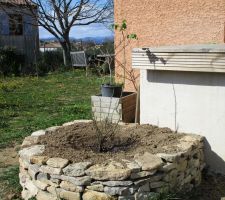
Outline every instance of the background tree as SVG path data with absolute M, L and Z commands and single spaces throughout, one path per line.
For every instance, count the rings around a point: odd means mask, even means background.
M 70 62 L 70 53 L 71 49 L 70 34 L 71 31 L 74 26 L 78 26 L 89 25 L 95 23 L 106 23 L 112 21 L 113 13 L 113 5 L 112 0 L 22 0 L 25 2 L 25 6 L 30 10 L 30 15 L 38 21 L 38 25 L 43 27 L 55 37 L 60 43 L 63 49 L 64 55 L 64 64 L 67 66 Z M 18 5 L 13 0 L 9 3 L 16 8 Z M 38 9 L 34 9 L 34 5 L 36 5 Z

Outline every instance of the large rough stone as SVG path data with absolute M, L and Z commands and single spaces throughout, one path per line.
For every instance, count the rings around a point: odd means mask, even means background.
M 191 151 L 194 145 L 194 143 L 192 142 L 180 141 L 177 145 L 177 147 L 181 150 L 179 151 L 186 153 L 184 154 L 189 154 Z
M 61 181 L 66 181 L 70 182 L 75 185 L 78 186 L 85 186 L 90 185 L 91 181 L 91 178 L 89 176 L 79 177 L 72 177 L 61 175 L 62 176 L 58 175 L 51 175 L 51 178 L 58 179 L 63 180 Z
M 191 182 L 192 181 L 192 177 L 193 176 L 189 175 L 188 176 L 184 178 L 183 183 L 186 184 Z
M 20 173 L 28 173 L 28 170 L 23 168 L 20 166 L 19 165 L 19 169 Z
M 84 187 L 81 186 L 77 186 L 67 181 L 62 181 L 60 185 L 61 188 L 68 191 L 75 192 L 83 192 L 84 191 Z
M 120 196 L 119 195 L 118 200 L 135 200 L 135 196 L 131 195 L 133 196 Z
M 57 196 L 47 192 L 41 191 L 39 191 L 36 197 L 37 200 L 58 200 Z
M 180 158 L 182 154 L 183 153 L 177 153 L 169 154 L 163 153 L 162 153 L 155 154 L 161 158 L 162 159 L 166 161 L 167 162 L 173 163 L 174 162 L 178 162 L 178 161 Z
M 196 187 L 200 185 L 202 181 L 202 175 L 200 174 L 196 177 L 195 178 L 195 185 Z
M 42 173 L 38 173 L 37 178 L 36 179 L 40 181 L 43 180 L 49 180 L 50 179 L 50 175 L 48 174 Z
M 104 186 L 101 184 L 97 184 L 95 185 L 87 186 L 86 188 L 89 190 L 101 192 L 104 192 Z
M 138 192 L 150 192 L 150 183 L 148 182 L 143 185 L 139 187 Z
M 25 187 L 26 182 L 31 180 L 31 178 L 27 172 L 25 173 L 19 173 L 20 186 L 21 185 L 24 189 Z
M 47 161 L 47 165 L 54 168 L 63 168 L 68 165 L 69 161 L 67 159 L 57 158 L 51 158 Z
M 154 175 L 149 177 L 149 182 L 156 182 L 162 179 L 165 175 L 164 173 L 158 173 Z
M 37 186 L 32 182 L 34 181 L 28 180 L 27 180 L 25 184 L 25 188 L 29 191 L 32 196 L 33 196 L 37 195 L 38 191 L 38 190 Z
M 182 141 L 187 142 L 188 142 L 192 145 L 196 145 L 194 146 L 200 145 L 198 144 L 204 140 L 204 137 L 199 135 L 187 135 L 183 137 L 179 140 L 182 142 Z
M 59 184 L 55 183 L 50 180 L 41 180 L 42 182 L 47 184 L 56 188 L 59 187 Z
M 48 192 L 58 197 L 58 199 L 57 200 L 61 198 L 58 196 L 60 196 L 60 192 L 62 189 L 61 188 L 57 188 L 53 186 L 49 186 L 47 189 Z
M 34 132 L 30 135 L 33 136 L 37 136 L 38 137 L 46 134 L 46 131 L 44 130 L 39 130 Z
M 86 174 L 90 176 L 92 178 L 96 180 L 123 180 L 127 179 L 130 175 L 131 174 L 131 170 L 127 168 L 123 168 L 125 167 L 123 165 L 119 163 L 111 162 L 111 163 L 104 165 L 95 165 L 91 167 L 87 170 L 86 169 Z
M 94 191 L 87 190 L 83 195 L 83 200 L 115 200 L 114 198 L 109 195 L 107 195 L 107 194 Z
M 135 161 L 141 166 L 143 171 L 151 171 L 156 169 L 162 166 L 163 164 L 163 162 L 161 158 L 157 156 L 147 152 L 146 152 L 142 155 L 139 154 L 135 155 Z
M 170 182 L 170 183 L 172 186 L 172 187 L 176 184 L 177 174 L 178 176 L 178 171 L 175 169 L 174 169 L 168 173 L 166 173 L 168 174 L 163 177 L 163 181 Z
M 139 166 L 136 162 L 123 159 L 122 161 L 126 164 L 127 168 L 131 170 L 132 173 L 139 172 L 141 171 L 141 166 Z
M 23 159 L 19 158 L 19 160 L 20 168 L 24 170 L 28 170 L 28 168 L 30 164 L 29 162 Z
M 62 179 L 63 175 L 60 175 L 52 174 L 50 175 L 51 179 L 55 179 L 63 180 L 65 179 Z
M 134 185 L 130 186 L 129 185 L 129 190 L 130 194 L 133 194 L 131 195 L 135 194 L 136 191 L 137 193 L 138 187 L 139 186 Z
M 35 196 L 31 194 L 28 190 L 24 189 L 21 194 L 22 199 L 27 200 L 31 199 L 31 198 Z
M 55 184 L 59 185 L 61 182 L 61 180 L 57 179 L 50 178 L 52 179 L 49 180 Z
M 177 167 L 178 171 L 184 172 L 187 168 L 188 163 L 187 160 L 184 160 L 182 161 L 177 164 Z
M 38 137 L 36 136 L 29 136 L 25 138 L 21 146 L 23 148 L 35 145 L 38 143 Z
M 30 162 L 30 159 L 32 156 L 39 155 L 43 153 L 45 149 L 45 146 L 43 145 L 36 145 L 34 146 L 22 149 L 23 150 L 19 151 L 19 155 L 21 158 L 22 159 L 28 162 Z
M 198 159 L 192 159 L 189 161 L 189 165 L 192 167 L 194 167 L 199 168 L 201 164 L 200 165 L 200 160 Z
M 177 183 L 181 184 L 183 182 L 185 175 L 185 173 L 183 171 L 182 173 L 178 173 L 180 174 L 178 175 L 176 181 L 177 179 Z
M 204 168 L 205 170 L 206 164 L 207 163 L 204 163 L 200 165 L 200 171 L 203 171 Z
M 44 191 L 46 191 L 48 186 L 50 186 L 44 182 L 37 180 L 33 182 L 35 183 L 34 184 L 40 189 Z
M 60 192 L 60 198 L 61 198 L 65 200 L 81 200 L 81 194 L 76 192 L 73 192 L 62 190 Z
M 159 194 L 151 192 L 150 193 L 148 192 L 139 192 L 135 194 L 135 200 L 145 200 L 158 199 L 159 198 Z
M 108 194 L 112 196 L 119 195 L 121 196 L 128 195 L 130 194 L 129 188 L 127 187 L 110 187 L 106 186 L 105 188 L 104 186 L 104 191 L 107 195 Z
M 69 165 L 65 168 L 63 169 L 63 173 L 68 176 L 78 177 L 80 176 L 84 176 L 85 174 L 85 170 L 93 164 L 90 162 L 80 162 L 82 163 L 77 163 Z
M 151 176 L 145 179 L 141 179 L 134 181 L 134 185 L 139 186 L 143 185 L 144 184 L 153 182 L 157 182 L 163 178 L 164 176 L 163 172 L 162 174 L 160 173 L 161 174 L 157 174 L 153 176 Z
M 177 164 L 175 163 L 167 163 L 166 165 L 162 166 L 163 167 L 159 170 L 166 172 L 168 172 L 176 168 L 177 166 Z
M 164 186 L 165 184 L 165 182 L 160 181 L 158 182 L 154 182 L 150 183 L 150 188 L 160 188 Z
M 193 176 L 194 177 L 199 176 L 197 175 L 202 173 L 201 172 L 198 168 L 193 168 L 186 170 L 186 175 L 190 175 L 189 174 Z
M 47 161 L 49 158 L 46 156 L 33 156 L 30 158 L 30 162 L 33 164 L 41 165 L 45 165 Z
M 75 178 L 71 177 L 67 180 L 74 184 L 78 186 L 83 186 L 90 185 L 91 181 L 91 178 L 89 176 L 86 176 L 82 177 L 77 177 Z
M 33 165 L 29 165 L 28 169 L 28 173 L 32 178 L 33 180 L 37 180 L 37 176 L 39 172 L 40 166 L 35 164 Z
M 61 127 L 59 126 L 52 126 L 54 127 L 50 127 L 46 129 L 46 132 L 53 132 L 59 129 Z
M 48 166 L 44 166 L 44 165 L 40 167 L 40 171 L 44 173 L 53 174 L 59 175 L 62 174 L 62 169 L 60 168 L 56 168 Z
M 157 170 L 152 170 L 154 171 L 143 171 L 136 173 L 132 173 L 130 178 L 133 179 L 137 179 L 147 177 L 155 174 Z
M 120 186 L 129 186 L 133 184 L 133 182 L 131 181 L 108 181 L 104 182 L 100 182 L 102 185 L 107 186 L 113 187 Z

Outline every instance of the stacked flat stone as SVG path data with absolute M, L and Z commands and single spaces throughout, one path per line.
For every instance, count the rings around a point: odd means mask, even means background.
M 203 140 L 202 136 L 192 135 L 187 135 L 182 138 L 177 146 L 182 150 L 180 153 L 168 154 L 161 153 L 154 155 L 149 152 L 135 155 L 133 160 L 121 160 L 120 162 L 111 160 L 103 164 L 94 164 L 90 162 L 70 163 L 69 160 L 61 158 L 49 158 L 46 156 L 41 156 L 45 149 L 45 145 L 37 145 L 37 141 L 39 136 L 46 134 L 50 131 L 55 131 L 60 127 L 53 127 L 46 130 L 37 131 L 25 139 L 22 145 L 23 149 L 19 152 L 20 172 L 20 183 L 23 188 L 22 194 L 22 198 L 27 200 L 35 196 L 37 200 L 56 200 L 60 199 L 71 200 L 148 200 L 155 197 L 160 193 L 164 192 L 168 192 L 172 193 L 182 191 L 186 192 L 201 184 L 202 171 L 204 167 Z M 73 121 L 62 126 L 69 126 L 78 123 L 91 122 L 89 121 Z

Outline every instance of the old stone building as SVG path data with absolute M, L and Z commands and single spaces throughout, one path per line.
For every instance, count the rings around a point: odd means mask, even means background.
M 38 30 L 37 21 L 32 14 L 38 11 L 36 5 L 32 5 L 33 9 L 33 13 L 32 13 L 26 4 L 27 2 L 24 0 L 0 0 L 0 47 L 8 46 L 16 48 L 18 52 L 25 56 L 25 60 L 27 64 L 33 63 L 39 50 L 39 34 Z

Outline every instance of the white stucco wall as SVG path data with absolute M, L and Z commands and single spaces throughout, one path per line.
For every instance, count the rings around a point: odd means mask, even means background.
M 194 133 L 202 135 L 206 137 L 206 145 L 205 150 L 207 162 L 214 171 L 220 172 L 225 174 L 225 74 L 223 73 L 186 72 L 170 71 L 159 71 L 141 70 L 141 113 L 141 123 L 144 124 L 148 123 L 160 126 L 161 127 L 168 127 L 174 130 L 177 129 L 179 132 Z

